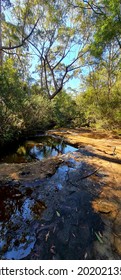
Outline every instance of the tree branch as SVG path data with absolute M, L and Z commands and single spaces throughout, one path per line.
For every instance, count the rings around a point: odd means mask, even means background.
M 54 86 L 57 91 L 57 82 L 56 82 L 54 73 L 53 69 L 50 64 L 48 60 L 48 58 L 46 54 L 45 58 L 47 62 L 49 68 L 52 75 Z
M 45 78 L 45 82 L 48 94 L 49 98 L 50 100 L 51 98 L 50 97 L 50 93 L 48 85 L 47 76 L 46 66 L 46 62 L 44 58 L 43 57 L 44 65 L 44 70 Z
M 84 3 L 88 4 L 90 8 L 95 14 L 100 15 L 105 15 L 105 14 L 102 10 L 103 7 L 98 6 L 92 3 L 88 3 L 90 2 L 87 0 L 83 0 Z M 96 8 L 96 9 L 95 10 L 95 8 Z
M 0 50 L 10 50 L 18 48 L 23 46 L 24 44 L 30 37 L 34 31 L 40 19 L 39 17 L 32 29 L 30 33 L 23 39 L 22 38 L 22 42 L 19 44 L 15 46 L 10 46 L 12 47 L 8 46 L 10 47 L 2 46 L 0 48 Z

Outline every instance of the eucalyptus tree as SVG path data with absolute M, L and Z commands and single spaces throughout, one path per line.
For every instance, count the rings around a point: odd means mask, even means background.
M 40 6 L 40 10 L 44 13 L 39 22 L 35 31 L 29 40 L 27 40 L 34 51 L 38 57 L 38 64 L 37 68 L 40 76 L 41 87 L 46 89 L 49 99 L 53 99 L 62 89 L 65 83 L 71 78 L 79 72 L 82 65 L 82 61 L 88 50 L 87 45 L 89 38 L 89 33 L 84 25 L 84 22 L 82 18 L 82 24 L 78 25 L 75 19 L 75 13 L 73 13 L 73 10 L 68 3 L 68 1 L 64 1 L 56 0 L 55 2 L 51 1 L 46 5 Z
M 89 72 L 91 67 L 91 66 L 96 70 L 103 67 L 105 69 L 106 77 L 103 77 L 107 79 L 107 84 L 106 89 L 108 86 L 108 92 L 110 96 L 112 85 L 115 84 L 117 69 L 120 69 L 121 55 L 121 1 L 119 0 L 113 1 L 115 0 L 80 0 L 82 1 L 74 0 L 70 1 L 71 7 L 75 10 L 77 15 L 76 20 L 79 24 L 80 20 L 79 15 L 83 13 L 87 28 L 91 28 L 91 31 L 89 51 L 86 59 L 85 64 L 89 66 Z
M 2 29 L 5 32 L 2 32 L 3 39 L 0 45 L 1 55 L 4 51 L 9 57 L 13 55 L 17 62 L 22 65 L 27 53 L 27 58 L 33 62 L 36 54 L 38 58 L 37 66 L 38 66 L 41 84 L 41 87 L 46 89 L 49 99 L 54 98 L 62 89 L 64 85 L 69 79 L 75 75 L 77 75 L 80 70 L 83 63 L 83 59 L 88 50 L 88 43 L 90 35 L 90 30 L 88 30 L 87 22 L 85 25 L 83 14 L 80 14 L 80 24 L 76 19 L 75 12 L 67 1 L 57 0 L 53 1 L 35 0 L 16 0 L 12 7 L 10 16 L 4 22 Z

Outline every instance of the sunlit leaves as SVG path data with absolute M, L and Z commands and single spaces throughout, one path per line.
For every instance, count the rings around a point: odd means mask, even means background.
M 92 15 L 94 16 L 95 13 L 95 20 L 96 18 L 94 29 L 94 45 L 92 44 L 94 46 L 96 46 L 100 48 L 99 54 L 100 53 L 102 53 L 105 48 L 106 45 L 113 40 L 117 40 L 120 48 L 121 29 L 121 4 L 119 0 L 114 1 L 112 0 L 107 0 L 109 1 L 102 0 L 101 2 L 100 0 L 100 5 L 99 7 L 97 2 L 97 8 L 99 12 L 100 6 L 103 6 L 102 13 L 103 14 L 96 14 L 92 9 Z M 94 2 L 96 5 L 96 0 Z M 92 18 L 92 23 L 93 21 L 93 16 Z M 102 47 L 102 51 L 101 49 Z

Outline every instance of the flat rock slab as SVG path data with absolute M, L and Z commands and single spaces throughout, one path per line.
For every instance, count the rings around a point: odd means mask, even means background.
M 105 201 L 101 200 L 97 200 L 93 202 L 93 206 L 96 212 L 100 212 L 106 214 L 110 214 L 110 213 L 115 217 L 118 212 L 118 210 L 117 205 L 113 202 Z
M 32 163 L 24 164 L 0 164 L 0 170 L 1 206 L 0 210 L 1 234 L 0 244 L 1 248 L 0 255 L 1 259 L 48 259 L 121 259 L 121 224 L 120 220 L 121 214 L 121 170 L 120 166 L 121 156 L 121 145 L 120 140 L 104 134 L 97 134 L 90 131 L 68 130 L 49 132 L 64 137 L 66 141 L 79 147 L 79 151 L 74 153 Z
M 4 163 L 0 164 L 0 181 L 12 180 L 25 181 L 30 180 L 28 181 L 45 178 L 46 176 L 50 176 L 54 174 L 58 166 L 62 163 L 62 159 L 57 157 L 55 157 L 50 159 L 39 161 L 34 162 L 25 164 L 26 163 L 16 164 L 10 164 Z

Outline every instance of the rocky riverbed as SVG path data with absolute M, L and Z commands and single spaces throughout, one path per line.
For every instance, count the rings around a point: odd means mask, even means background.
M 114 135 L 94 132 L 85 130 L 70 130 L 64 129 L 47 132 L 51 134 L 61 136 L 66 142 L 74 145 L 78 148 L 77 151 L 35 162 L 16 164 L 8 164 L 4 163 L 0 164 L 0 236 L 0 259 L 7 259 L 76 259 L 121 259 L 121 161 L 121 147 L 120 136 L 117 140 Z

